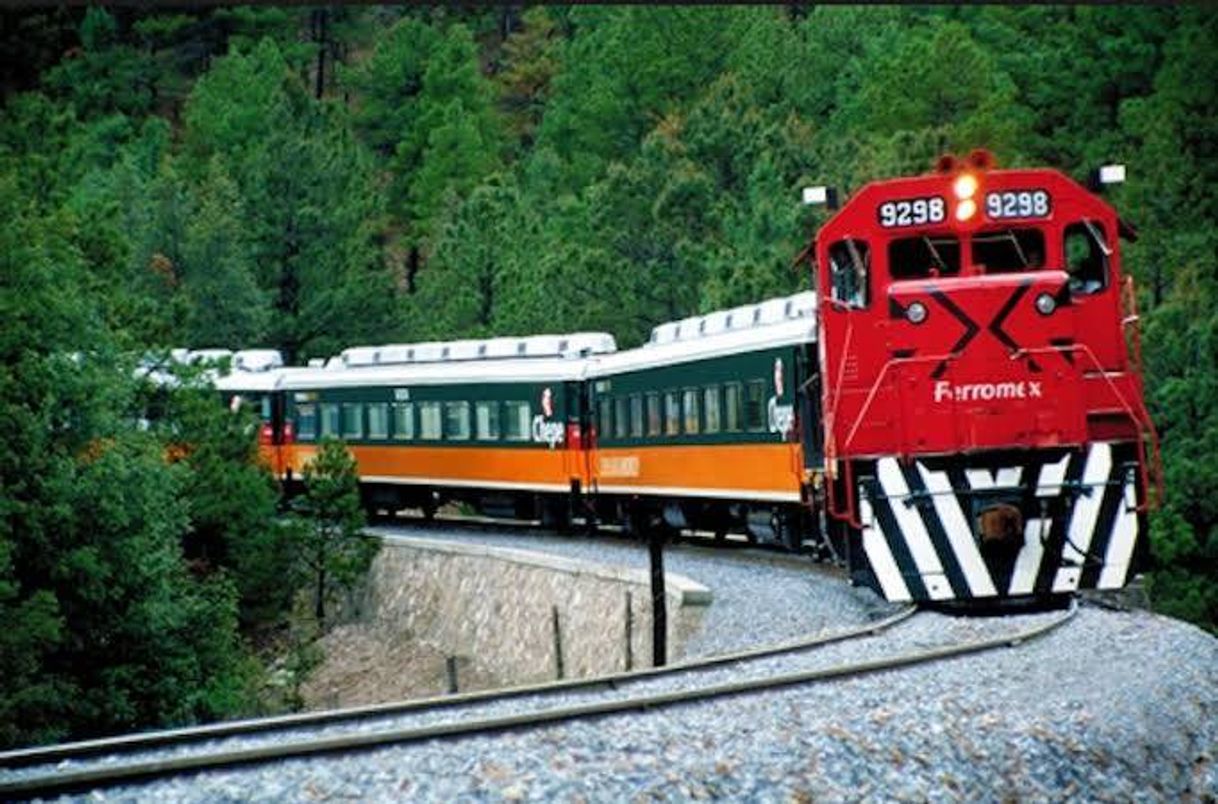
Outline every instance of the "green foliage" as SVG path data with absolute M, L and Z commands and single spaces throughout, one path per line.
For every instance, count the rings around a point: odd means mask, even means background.
M 235 7 L 171 12 L 88 9 L 10 14 L 0 135 L 0 611 L 0 745 L 247 713 L 251 673 L 238 634 L 281 622 L 298 584 L 308 583 L 319 620 L 370 561 L 346 451 L 331 444 L 310 471 L 305 524 L 275 525 L 275 491 L 254 457 L 250 415 L 222 410 L 196 381 L 165 391 L 150 433 L 131 430 L 139 405 L 117 353 L 175 346 L 280 347 L 291 361 L 330 354 L 355 343 L 605 328 L 625 346 L 643 341 L 653 323 L 804 288 L 808 278 L 789 266 L 825 212 L 798 206 L 799 186 L 830 183 L 846 194 L 875 178 L 925 170 L 942 151 L 989 147 L 1004 165 L 1054 165 L 1078 177 L 1104 160 L 1126 161 L 1131 179 L 1110 200 L 1142 235 L 1122 252 L 1141 289 L 1148 399 L 1163 436 L 1169 504 L 1152 518 L 1152 601 L 1162 611 L 1218 628 L 1218 206 L 1218 14 L 1205 7 L 826 7 L 780 8 L 533 7 L 528 9 Z M 165 462 L 167 447 L 191 445 L 177 463 Z
M 240 205 L 232 192 L 212 198 L 216 215 L 232 224 L 239 209 L 245 242 L 228 243 L 229 277 L 213 282 L 212 291 L 257 298 L 259 290 L 271 300 L 265 341 L 283 350 L 288 359 L 328 353 L 345 342 L 370 338 L 392 325 L 395 308 L 391 280 L 377 249 L 377 230 L 384 210 L 369 155 L 351 136 L 349 120 L 341 109 L 310 99 L 274 42 L 266 38 L 248 55 L 232 52 L 198 82 L 187 103 L 185 136 L 190 155 L 188 170 L 195 176 L 229 175 L 236 186 Z M 251 335 L 258 320 L 237 321 L 233 333 Z M 236 315 L 239 299 L 230 299 L 230 315 Z M 250 272 L 258 290 L 250 287 Z
M 234 412 L 219 404 L 216 390 L 198 377 L 198 371 L 188 368 L 179 373 L 180 385 L 156 388 L 154 392 L 169 397 L 160 404 L 157 419 L 158 434 L 171 450 L 184 452 L 176 466 L 180 474 L 188 524 L 182 536 L 184 557 L 195 572 L 209 577 L 222 571 L 233 583 L 239 595 L 239 619 L 246 629 L 278 625 L 289 612 L 294 592 L 302 580 L 287 557 L 292 553 L 294 533 L 277 519 L 278 491 L 268 468 L 260 460 L 256 437 L 258 418 L 246 404 Z
M 298 510 L 301 516 L 296 553 L 299 561 L 311 579 L 315 619 L 324 627 L 327 607 L 339 593 L 349 591 L 364 578 L 379 548 L 379 542 L 363 535 L 364 513 L 361 504 L 355 461 L 342 442 L 327 438 L 322 442 L 315 459 L 306 466 L 303 475 L 306 493 L 299 501 Z
M 0 332 L 0 606 L 5 621 L 3 672 L 0 676 L 0 740 L 6 745 L 117 732 L 155 725 L 182 724 L 234 714 L 246 708 L 249 673 L 236 633 L 236 592 L 225 576 L 192 577 L 182 560 L 180 538 L 187 521 L 179 474 L 164 462 L 162 443 L 133 429 L 124 417 L 132 402 L 131 368 L 116 360 L 102 319 L 83 290 L 87 265 L 63 218 L 41 216 L 25 208 L 9 179 L 0 184 L 0 312 L 6 324 Z
M 148 112 L 152 105 L 152 64 L 145 54 L 119 40 L 117 23 L 110 13 L 100 8 L 88 8 L 80 28 L 81 48 L 74 58 L 65 59 L 45 74 L 46 85 L 73 107 L 78 115 L 84 119 L 113 114 L 138 116 Z

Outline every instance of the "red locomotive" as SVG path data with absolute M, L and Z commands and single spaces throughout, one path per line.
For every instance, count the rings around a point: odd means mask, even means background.
M 1121 277 L 1119 235 L 1134 235 L 1107 202 L 1057 171 L 1044 169 L 997 170 L 987 153 L 978 151 L 962 162 L 945 156 L 933 174 L 871 183 L 861 189 L 820 230 L 815 242 L 816 280 L 822 301 L 819 332 L 829 512 L 852 530 L 850 563 L 855 576 L 894 600 L 1023 596 L 1122 586 L 1145 549 L 1148 470 L 1157 453 L 1153 428 L 1143 402 L 1131 279 Z

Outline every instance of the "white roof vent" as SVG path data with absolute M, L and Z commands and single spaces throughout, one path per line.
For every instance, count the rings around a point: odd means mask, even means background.
M 566 347 L 563 352 L 564 356 L 578 356 L 596 354 L 607 354 L 616 352 L 616 340 L 611 334 L 602 332 L 581 332 L 572 334 L 567 337 Z
M 775 324 L 816 315 L 816 293 L 809 291 L 788 296 L 767 300 L 757 304 L 746 305 L 662 324 L 652 329 L 648 346 L 657 346 L 679 341 L 686 341 Z
M 427 342 L 414 345 L 413 349 L 414 355 L 414 362 L 438 362 L 444 359 L 444 355 L 445 345 L 438 342 Z
M 353 347 L 343 351 L 340 356 L 344 364 L 350 367 L 362 367 L 376 365 L 378 361 L 378 354 L 380 347 Z
M 763 325 L 768 325 L 778 323 L 785 320 L 786 299 L 772 299 L 763 302 L 758 305 L 760 312 L 758 324 Z
M 523 339 L 524 347 L 523 355 L 529 357 L 556 356 L 560 354 L 560 341 L 565 340 L 561 336 L 551 335 L 539 335 Z
M 479 351 L 484 342 L 473 340 L 452 341 L 448 346 L 447 360 L 471 360 L 478 359 L 480 355 Z
M 379 349 L 378 360 L 379 364 L 398 364 L 411 362 L 413 355 L 413 346 L 409 344 L 395 344 L 383 346 Z
M 235 352 L 233 356 L 233 367 L 238 370 L 253 372 L 261 372 L 283 367 L 284 363 L 281 351 L 272 349 L 248 349 Z
M 485 341 L 485 349 L 484 356 L 489 359 L 505 358 L 509 358 L 517 356 L 520 345 L 520 339 L 512 337 L 499 337 Z

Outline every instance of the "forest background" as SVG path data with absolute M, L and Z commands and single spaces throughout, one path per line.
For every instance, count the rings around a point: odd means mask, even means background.
M 1081 180 L 1100 163 L 1125 162 L 1130 178 L 1110 199 L 1141 234 L 1126 250 L 1126 268 L 1138 281 L 1151 409 L 1162 434 L 1169 502 L 1154 517 L 1150 597 L 1157 610 L 1218 629 L 1218 12 L 1195 7 L 504 7 L 355 7 L 5 10 L 0 29 L 0 622 L 0 746 L 242 715 L 266 706 L 253 651 L 259 629 L 282 624 L 293 590 L 281 564 L 290 530 L 276 526 L 274 489 L 251 465 L 247 431 L 189 395 L 168 400 L 161 429 L 131 432 L 140 389 L 114 380 L 124 356 L 167 347 L 278 347 L 295 363 L 362 343 L 603 329 L 636 346 L 654 323 L 807 288 L 808 267 L 791 267 L 826 212 L 798 204 L 801 186 L 830 183 L 846 194 L 872 179 L 926 171 L 938 154 L 988 147 L 1004 166 L 1054 166 Z M 186 459 L 166 466 L 165 444 L 185 438 L 198 446 Z

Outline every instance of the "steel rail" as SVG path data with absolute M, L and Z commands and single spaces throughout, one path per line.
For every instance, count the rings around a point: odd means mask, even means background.
M 911 617 L 918 609 L 908 606 L 885 618 L 860 626 L 745 650 L 683 660 L 666 665 L 588 677 L 348 708 L 216 723 L 207 725 L 0 752 L 0 770 L 142 749 L 156 749 L 198 741 L 333 724 L 339 722 L 388 717 L 424 710 L 439 710 L 521 697 L 604 687 L 612 689 L 642 680 L 776 655 L 807 650 L 856 638 L 875 635 Z
M 0 783 L 0 796 L 8 797 L 59 794 L 92 789 L 104 784 L 130 783 L 209 769 L 222 769 L 280 759 L 350 752 L 384 746 L 499 732 L 585 718 L 652 709 L 678 704 L 888 671 L 978 653 L 1002 647 L 1014 647 L 1050 633 L 1073 618 L 1078 610 L 1077 601 L 1072 601 L 1069 609 L 1049 622 L 1011 634 L 812 670 L 608 701 L 582 704 L 503 716 L 316 738 L 200 755 L 183 756 L 75 771 L 63 770 L 51 776 L 31 777 Z

